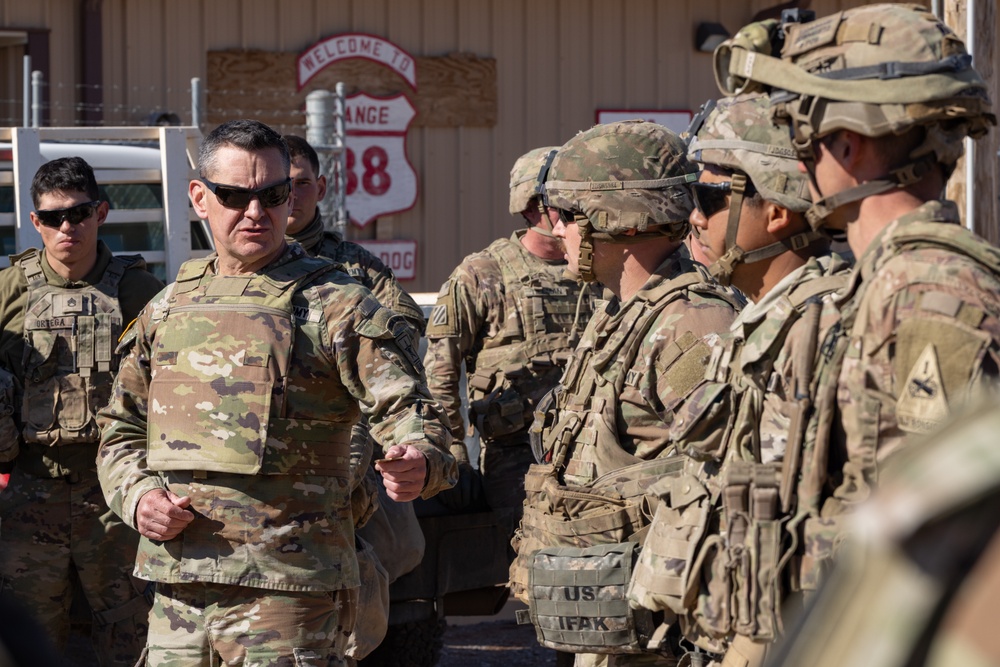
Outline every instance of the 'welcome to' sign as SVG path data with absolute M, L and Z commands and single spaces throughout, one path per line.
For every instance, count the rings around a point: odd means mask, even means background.
M 302 52 L 297 59 L 297 83 L 300 91 L 309 80 L 324 68 L 338 61 L 355 58 L 364 58 L 384 65 L 396 72 L 414 89 L 416 89 L 416 76 L 414 59 L 405 51 L 386 39 L 368 34 L 354 33 L 336 35 L 323 39 Z

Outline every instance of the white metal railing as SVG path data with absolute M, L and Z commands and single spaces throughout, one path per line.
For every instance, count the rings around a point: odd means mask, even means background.
M 149 263 L 163 263 L 167 280 L 172 280 L 181 264 L 188 259 L 209 252 L 192 250 L 191 223 L 196 220 L 188 200 L 188 181 L 196 175 L 197 151 L 201 141 L 201 132 L 197 127 L 156 127 L 0 128 L 0 142 L 10 142 L 12 150 L 12 167 L 10 171 L 0 171 L 0 185 L 14 186 L 15 213 L 0 213 L 0 227 L 14 227 L 16 252 L 20 252 L 30 247 L 41 247 L 41 237 L 31 224 L 29 215 L 33 208 L 30 196 L 30 184 L 35 173 L 45 160 L 40 147 L 43 142 L 108 143 L 127 145 L 141 142 L 159 149 L 159 168 L 101 168 L 95 167 L 95 176 L 99 185 L 141 183 L 157 185 L 162 189 L 162 208 L 123 209 L 117 208 L 111 211 L 105 224 L 110 226 L 129 223 L 162 224 L 162 246 L 128 250 L 127 252 L 141 252 Z M 150 238 L 160 238 L 159 234 L 150 234 Z M 4 257 L 0 265 L 9 264 Z

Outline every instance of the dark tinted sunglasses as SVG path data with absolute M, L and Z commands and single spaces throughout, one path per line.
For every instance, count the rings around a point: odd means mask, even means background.
M 199 179 L 213 192 L 224 207 L 237 210 L 242 210 L 248 207 L 252 198 L 256 197 L 263 208 L 272 208 L 283 204 L 288 200 L 291 188 L 291 178 L 286 179 L 282 182 L 257 189 L 250 189 L 227 185 L 218 184 L 204 178 Z
M 91 201 L 82 203 L 69 207 L 60 209 L 40 210 L 36 210 L 35 214 L 40 223 L 44 226 L 57 229 L 61 227 L 63 220 L 67 221 L 72 225 L 77 225 L 92 216 L 94 212 L 101 202 L 99 201 Z
M 559 218 L 563 223 L 568 224 L 586 219 L 586 217 L 583 213 L 576 211 L 570 211 L 562 209 L 557 209 L 559 216 Z
M 694 182 L 690 184 L 695 207 L 706 219 L 729 206 L 729 197 L 732 187 L 731 182 L 713 183 Z

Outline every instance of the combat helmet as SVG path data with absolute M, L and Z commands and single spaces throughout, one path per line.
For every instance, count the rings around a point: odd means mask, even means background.
M 689 184 L 697 179 L 697 165 L 686 158 L 686 144 L 677 134 L 658 124 L 642 121 L 622 121 L 597 126 L 578 134 L 559 149 L 553 161 L 544 185 L 544 199 L 547 206 L 560 210 L 560 216 L 578 222 L 581 237 L 579 266 L 581 278 L 588 281 L 596 280 L 592 270 L 593 240 L 630 243 L 652 236 L 665 236 L 673 240 L 683 240 L 689 229 L 688 217 L 693 206 Z M 635 229 L 637 234 L 625 237 L 626 231 Z
M 818 231 L 799 233 L 767 246 L 746 251 L 737 245 L 737 233 L 744 195 L 755 190 L 766 200 L 794 212 L 803 213 L 811 206 L 807 177 L 799 171 L 797 157 L 786 128 L 775 125 L 771 118 L 769 97 L 758 92 L 706 102 L 688 130 L 688 157 L 695 162 L 714 165 L 734 171 L 730 186 L 731 196 L 725 240 L 725 253 L 708 268 L 721 284 L 729 285 L 736 266 L 741 263 L 752 263 L 772 257 L 788 250 L 798 250 L 823 237 Z
M 883 177 L 816 201 L 806 215 L 811 225 L 818 228 L 835 208 L 879 193 L 918 182 L 940 164 L 948 176 L 962 152 L 963 137 L 981 138 L 996 121 L 983 78 L 976 71 L 962 41 L 933 14 L 918 5 L 881 4 L 857 7 L 806 23 L 796 24 L 767 21 L 747 26 L 715 51 L 716 80 L 725 95 L 760 90 L 771 92 L 774 119 L 791 127 L 794 147 L 815 181 L 813 141 L 845 128 L 871 138 L 901 134 L 915 127 L 924 127 L 924 136 L 905 164 L 895 166 Z
M 541 199 L 541 186 L 545 179 L 545 174 L 558 148 L 554 146 L 532 149 L 517 159 L 511 171 L 509 188 L 510 190 L 509 209 L 511 216 L 517 216 L 527 209 L 534 198 Z

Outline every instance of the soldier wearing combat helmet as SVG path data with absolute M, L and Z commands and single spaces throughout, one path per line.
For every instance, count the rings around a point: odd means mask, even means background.
M 424 360 L 431 393 L 446 406 L 451 421 L 455 455 L 462 464 L 462 478 L 456 488 L 438 496 L 442 501 L 456 507 L 467 506 L 474 498 L 468 487 L 478 482 L 462 440 L 465 433 L 459 384 L 461 366 L 464 360 L 468 381 L 469 422 L 481 438 L 479 465 L 486 503 L 493 509 L 503 511 L 512 519 L 511 532 L 520 514 L 524 497 L 524 476 L 535 457 L 528 442 L 533 412 L 540 399 L 558 383 L 580 329 L 593 312 L 589 295 L 576 276 L 567 274 L 562 243 L 550 233 L 556 213 L 545 208 L 538 190 L 555 152 L 554 146 L 531 150 L 516 161 L 511 171 L 509 209 L 511 216 L 523 218 L 527 227 L 492 243 L 486 249 L 466 257 L 442 286 L 427 328 L 428 345 Z
M 823 359 L 822 344 L 839 322 L 835 293 L 847 283 L 848 263 L 829 253 L 829 239 L 810 229 L 803 213 L 811 206 L 806 175 L 801 172 L 786 129 L 772 123 L 767 95 L 747 94 L 706 103 L 689 130 L 689 158 L 705 165 L 693 187 L 692 241 L 709 259 L 712 273 L 754 300 L 739 315 L 708 374 L 732 385 L 736 415 L 714 427 L 725 434 L 725 462 L 720 474 L 683 482 L 703 491 L 689 508 L 691 494 L 665 493 L 631 583 L 630 597 L 637 606 L 654 610 L 680 610 L 690 640 L 711 652 L 729 651 L 725 663 L 760 665 L 767 645 L 780 630 L 779 608 L 788 591 L 778 567 L 786 544 L 801 544 L 763 526 L 787 525 L 794 533 L 801 521 L 788 524 L 785 519 L 813 509 L 815 497 L 798 498 L 798 471 L 818 464 L 810 455 L 817 430 L 813 379 Z M 780 493 L 780 503 L 763 504 L 750 516 L 741 498 Z M 702 602 L 690 608 L 681 591 L 698 590 L 701 580 L 713 582 L 700 591 Z M 696 527 L 677 519 L 684 512 L 701 518 Z M 711 535 L 716 525 L 726 526 L 720 535 Z
M 996 375 L 1000 358 L 1000 252 L 964 228 L 953 203 L 939 198 L 961 152 L 964 137 L 982 137 L 995 122 L 986 88 L 961 40 L 932 14 L 916 6 L 887 4 L 859 7 L 803 24 L 762 23 L 748 26 L 716 51 L 717 80 L 724 91 L 760 89 L 770 93 L 775 121 L 789 126 L 795 148 L 808 173 L 814 202 L 806 215 L 812 227 L 845 234 L 857 261 L 841 307 L 845 337 L 828 347 L 840 373 L 831 373 L 841 421 L 833 427 L 832 455 L 847 462 L 831 481 L 836 490 L 822 509 L 822 518 L 805 527 L 808 557 L 815 564 L 828 557 L 836 538 L 835 518 L 870 494 L 881 461 L 903 442 L 907 433 L 928 431 L 943 420 L 988 378 Z
M 599 281 L 615 295 L 590 321 L 564 375 L 554 407 L 545 413 L 542 434 L 546 462 L 529 471 L 524 517 L 514 543 L 519 555 L 511 570 L 511 590 L 527 603 L 542 644 L 577 653 L 577 665 L 604 664 L 612 654 L 614 664 L 674 664 L 679 655 L 676 630 L 654 634 L 660 618 L 647 613 L 632 617 L 624 596 L 633 550 L 649 523 L 648 509 L 656 502 L 650 485 L 681 476 L 688 467 L 716 464 L 722 433 L 700 430 L 701 424 L 728 410 L 728 386 L 705 380 L 705 370 L 722 333 L 730 328 L 740 302 L 689 257 L 683 244 L 693 203 L 689 185 L 697 179 L 697 166 L 686 158 L 686 145 L 676 134 L 654 123 L 631 121 L 598 126 L 571 139 L 558 151 L 544 184 L 546 205 L 560 211 L 554 233 L 565 242 L 568 265 L 586 279 Z

